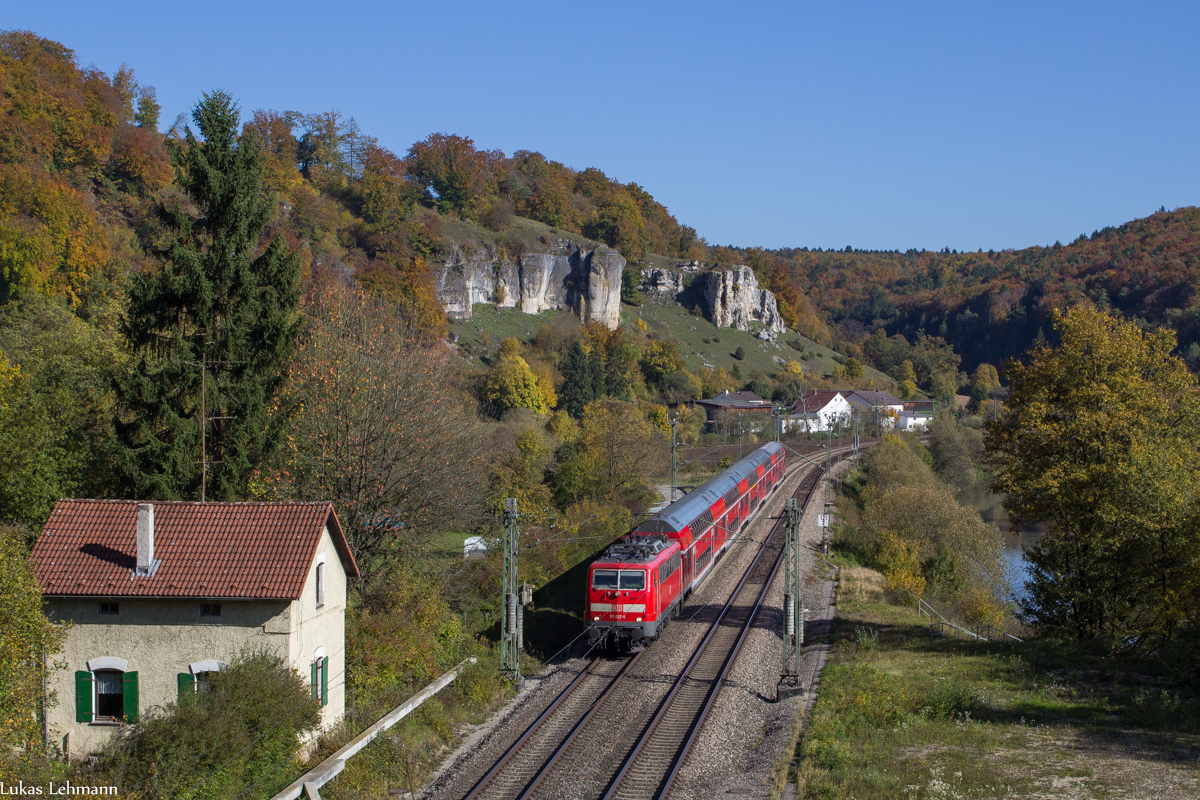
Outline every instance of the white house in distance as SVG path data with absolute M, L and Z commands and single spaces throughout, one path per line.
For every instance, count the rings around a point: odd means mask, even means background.
M 882 411 L 884 418 L 891 420 L 886 427 L 891 427 L 904 409 L 904 403 L 887 391 L 854 390 L 842 393 L 847 401 L 859 411 L 860 415 Z
M 62 655 L 68 669 L 53 671 L 49 687 L 57 701 L 48 713 L 50 736 L 63 741 L 65 750 L 80 756 L 98 751 L 122 725 L 177 698 L 179 693 L 202 690 L 208 674 L 219 670 L 245 648 L 277 654 L 309 680 L 312 694 L 322 705 L 322 726 L 330 726 L 344 714 L 345 618 L 347 579 L 359 572 L 330 502 L 230 503 L 155 502 L 62 499 L 58 502 L 32 552 L 32 561 L 50 619 L 73 622 Z
M 793 405 L 791 414 L 779 420 L 780 432 L 815 432 L 828 430 L 840 422 L 851 419 L 852 406 L 842 391 L 817 391 L 811 390 L 805 392 Z
M 923 431 L 927 430 L 933 419 L 933 411 L 909 409 L 905 408 L 898 416 L 897 428 L 902 431 Z

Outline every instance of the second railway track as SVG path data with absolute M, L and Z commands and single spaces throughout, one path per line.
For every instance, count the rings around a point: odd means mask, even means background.
M 688 753 L 692 742 L 716 696 L 727 671 L 735 659 L 762 603 L 781 561 L 782 548 L 778 546 L 782 524 L 780 519 L 771 529 L 716 622 L 707 634 L 653 717 L 631 749 L 603 796 L 603 800 L 640 800 L 665 796 Z M 814 469 L 803 480 L 793 496 L 803 499 L 805 505 L 818 484 L 824 469 Z
M 604 787 L 597 795 L 607 798 L 653 798 L 665 796 L 719 690 L 722 681 L 755 617 L 779 564 L 779 547 L 773 544 L 783 524 L 776 521 L 733 592 L 672 687 Z M 604 724 L 601 712 L 607 699 L 616 692 L 643 654 L 623 658 L 599 656 L 588 664 L 471 788 L 463 800 L 513 800 L 549 794 L 538 790 L 544 778 L 557 768 L 564 769 L 581 754 L 567 755 L 583 730 Z M 810 470 L 792 495 L 807 504 L 824 471 L 820 466 Z

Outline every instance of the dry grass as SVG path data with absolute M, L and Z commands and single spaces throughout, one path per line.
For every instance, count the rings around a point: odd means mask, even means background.
M 1034 641 L 1019 645 L 934 641 L 913 610 L 886 604 L 880 574 L 863 568 L 843 567 L 833 649 L 824 673 L 814 712 L 798 748 L 797 796 L 815 798 L 1153 798 L 1167 800 L 1200 797 L 1200 727 L 1196 699 L 1158 686 L 1154 663 L 1122 661 L 1060 643 Z
M 841 580 L 838 592 L 838 607 L 847 604 L 854 604 L 859 605 L 866 604 L 881 603 L 885 601 L 885 579 L 883 575 L 875 570 L 864 567 L 843 567 L 840 571 Z

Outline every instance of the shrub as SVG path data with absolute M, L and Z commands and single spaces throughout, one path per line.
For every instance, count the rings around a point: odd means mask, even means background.
M 896 602 L 903 605 L 913 605 L 925 590 L 926 580 L 922 575 L 917 543 L 903 539 L 891 531 L 883 531 L 879 560 L 884 572 L 887 590 L 892 594 Z
M 263 652 L 243 652 L 225 670 L 211 675 L 208 690 L 185 695 L 159 713 L 147 715 L 102 755 L 99 770 L 114 782 L 153 797 L 202 797 L 212 800 L 230 800 L 241 795 L 270 796 L 290 779 L 289 767 L 303 735 L 318 728 L 320 709 L 305 680 L 280 657 Z
M 918 711 L 921 715 L 929 718 L 947 720 L 953 719 L 956 714 L 968 710 L 978 703 L 979 697 L 971 688 L 955 681 L 946 681 L 937 683 L 927 696 L 924 706 Z

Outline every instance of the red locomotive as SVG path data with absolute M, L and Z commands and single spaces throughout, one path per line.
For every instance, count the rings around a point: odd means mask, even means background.
M 785 468 L 785 451 L 779 443 L 769 443 L 674 503 L 637 525 L 630 533 L 612 545 L 589 568 L 586 613 L 590 644 L 595 645 L 604 637 L 606 647 L 636 652 L 658 637 L 669 618 L 677 615 L 684 599 L 698 587 L 750 517 L 783 477 Z

